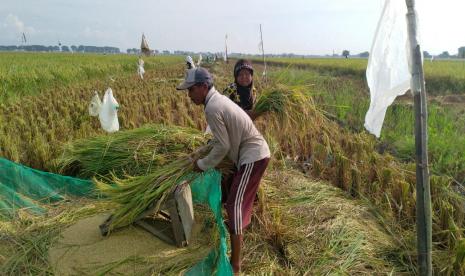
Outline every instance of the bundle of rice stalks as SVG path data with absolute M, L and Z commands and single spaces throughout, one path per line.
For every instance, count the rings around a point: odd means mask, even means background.
M 261 114 L 269 112 L 275 113 L 278 117 L 283 118 L 287 117 L 288 118 L 296 119 L 300 117 L 299 114 L 301 110 L 312 106 L 311 97 L 308 96 L 305 90 L 300 87 L 294 87 L 292 88 L 281 85 L 277 85 L 263 91 L 258 98 L 254 108 L 255 113 Z
M 259 114 L 267 112 L 274 112 L 280 114 L 284 113 L 285 109 L 286 100 L 285 93 L 286 90 L 273 89 L 269 89 L 264 91 L 258 98 L 254 110 Z
M 175 190 L 177 186 L 187 182 L 187 184 L 202 174 L 194 172 L 194 166 L 192 160 L 204 155 L 212 148 L 209 146 L 204 146 L 199 149 L 190 156 L 186 156 L 158 168 L 149 174 L 137 176 L 127 176 L 124 178 L 119 178 L 115 175 L 109 180 L 109 184 L 94 178 L 97 187 L 104 195 L 108 196 L 109 200 L 114 203 L 120 204 L 120 207 L 113 213 L 108 229 L 110 233 L 113 229 L 126 226 L 137 220 L 142 213 L 154 204 L 153 214 L 157 214 L 160 210 L 168 196 Z M 231 163 L 225 160 L 217 168 L 224 174 L 230 173 Z
M 102 135 L 87 139 L 78 140 L 71 143 L 66 146 L 62 155 L 56 162 L 58 170 L 61 174 L 77 176 L 84 178 L 89 178 L 97 175 L 102 176 L 108 176 L 112 173 L 120 177 L 126 174 L 133 175 L 139 175 L 147 173 L 151 171 L 157 167 L 165 164 L 170 160 L 176 159 L 188 152 L 192 152 L 193 150 L 206 142 L 206 137 L 199 131 L 195 129 L 175 126 L 153 125 L 148 125 L 141 128 L 119 132 L 109 135 Z
M 184 180 L 189 181 L 193 179 L 197 174 L 192 172 L 193 168 L 193 163 L 187 158 L 185 159 L 177 160 L 161 167 L 150 174 L 131 177 L 121 178 L 114 176 L 111 180 L 111 184 L 104 183 L 103 181 L 95 180 L 96 186 L 101 192 L 109 197 L 112 202 L 119 203 L 120 207 L 113 214 L 109 230 L 125 226 L 134 222 L 140 214 L 146 210 L 152 202 L 157 201 L 154 213 L 158 213 L 167 196 Z

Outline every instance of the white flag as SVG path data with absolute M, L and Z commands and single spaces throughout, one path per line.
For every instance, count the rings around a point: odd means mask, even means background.
M 406 16 L 407 12 L 406 4 L 404 0 L 386 0 L 380 20 L 378 24 L 374 39 L 370 53 L 366 75 L 370 93 L 371 102 L 365 118 L 365 128 L 371 133 L 379 137 L 387 108 L 390 106 L 397 96 L 402 95 L 410 88 L 410 82 L 411 76 L 409 69 L 410 52 L 408 48 L 408 32 Z

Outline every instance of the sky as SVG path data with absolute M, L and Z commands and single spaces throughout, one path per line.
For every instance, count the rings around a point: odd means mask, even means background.
M 236 0 L 232 1 L 214 0 L 141 0 L 137 1 L 109 0 L 0 0 L 0 45 L 21 45 L 21 32 L 27 35 L 27 44 L 57 45 L 59 40 L 63 45 L 77 45 L 114 46 L 124 51 L 128 48 L 139 48 L 142 33 L 146 34 L 150 48 L 160 50 L 181 50 L 198 52 L 203 51 L 220 52 L 224 51 L 225 35 L 228 34 L 228 52 L 259 53 L 259 44 L 260 38 L 259 25 L 262 24 L 265 53 L 285 53 L 325 55 L 334 53 L 341 54 L 345 48 L 354 54 L 370 50 L 375 31 L 385 0 Z M 422 49 L 434 54 L 439 54 L 444 51 L 455 54 L 458 48 L 465 45 L 465 17 L 462 13 L 465 9 L 465 0 L 416 0 L 420 26 Z

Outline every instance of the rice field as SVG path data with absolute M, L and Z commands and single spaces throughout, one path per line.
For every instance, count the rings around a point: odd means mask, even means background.
M 327 72 L 323 74 L 317 70 L 288 69 L 283 71 L 272 72 L 273 76 L 279 79 L 280 84 L 305 86 L 312 87 L 314 98 L 318 107 L 326 112 L 327 116 L 334 119 L 346 127 L 357 133 L 364 132 L 364 118 L 369 106 L 369 90 L 363 78 L 345 75 L 336 75 Z M 453 178 L 459 183 L 465 183 L 465 104 L 460 99 L 456 102 L 451 101 L 445 102 L 437 97 L 432 97 L 428 103 L 429 151 L 430 168 L 435 174 L 446 175 Z M 388 151 L 403 161 L 414 161 L 414 135 L 413 98 L 407 94 L 394 102 L 387 112 L 378 147 L 381 152 Z M 330 66 L 336 66 L 346 60 L 329 61 Z M 362 62 L 358 60 L 352 62 L 356 64 Z M 435 64 L 441 63 L 438 60 Z
M 51 89 L 65 90 L 77 85 L 91 81 L 100 81 L 108 85 L 116 78 L 132 74 L 137 63 L 132 56 L 120 55 L 74 54 L 62 54 L 52 55 L 44 53 L 26 53 L 16 54 L 1 52 L 0 57 L 0 104 L 4 104 L 10 101 L 15 101 L 26 95 L 36 95 L 45 90 Z M 172 57 L 169 56 L 161 58 L 152 58 L 146 63 L 145 68 L 149 70 L 157 68 L 163 68 L 169 70 L 169 66 L 183 61 L 181 57 Z M 151 59 L 157 62 L 150 62 Z
M 424 60 L 424 67 L 426 86 L 427 91 L 430 95 L 465 94 L 465 60 L 436 60 L 432 62 L 428 60 Z M 268 60 L 271 65 L 283 65 L 290 68 L 304 68 L 318 71 L 318 72 L 335 76 L 354 76 L 360 79 L 364 78 L 368 59 L 360 58 L 351 58 L 347 59 L 341 58 L 272 58 Z
M 398 102 L 388 113 L 380 141 L 362 130 L 364 112 L 368 106 L 367 88 L 362 77 L 363 60 L 304 60 L 289 66 L 289 60 L 282 59 L 270 64 L 270 80 L 266 83 L 256 77 L 255 84 L 264 97 L 260 101 L 260 110 L 274 110 L 257 120 L 257 125 L 267 140 L 273 153 L 273 162 L 262 193 L 258 213 L 246 238 L 250 247 L 246 249 L 246 273 L 311 274 L 415 274 L 416 268 L 414 225 L 415 203 L 415 181 L 414 166 L 410 153 L 413 147 L 412 126 L 405 118 L 412 115 L 408 100 Z M 81 158 L 86 151 L 81 141 L 96 141 L 87 149 L 98 150 L 100 141 L 107 144 L 114 136 L 103 133 L 96 118 L 88 116 L 87 108 L 95 90 L 102 92 L 108 87 L 112 88 L 121 108 L 118 112 L 122 134 L 134 131 L 145 145 L 151 145 L 143 126 L 158 124 L 174 132 L 174 126 L 204 130 L 205 122 L 201 107 L 194 106 L 183 92 L 176 91 L 174 87 L 184 76 L 183 57 L 151 57 L 145 59 L 146 73 L 143 81 L 136 75 L 137 57 L 122 55 L 93 55 L 0 53 L 1 93 L 0 102 L 0 156 L 45 171 L 73 174 L 58 164 L 72 164 L 74 159 L 66 159 L 65 152 L 73 152 L 73 158 Z M 441 101 L 430 105 L 430 148 L 432 172 L 434 267 L 437 273 L 461 273 L 464 267 L 461 248 L 465 225 L 464 198 L 455 192 L 458 183 L 463 183 L 464 130 L 459 106 L 444 110 Z M 139 173 L 147 171 L 147 164 L 153 161 L 150 151 L 114 139 L 114 145 L 140 153 L 139 164 L 124 163 L 132 156 L 122 156 L 121 163 L 109 154 L 108 159 L 124 165 L 125 170 Z M 425 67 L 435 77 L 449 76 L 454 82 L 461 83 L 462 79 L 459 63 L 450 65 L 439 61 Z M 216 87 L 221 90 L 231 81 L 232 64 L 206 64 L 214 75 Z M 48 269 L 42 256 L 45 252 L 38 250 L 28 261 Z M 457 87 L 442 83 L 447 89 L 438 89 L 437 93 L 460 94 Z M 1 223 L 0 230 L 10 233 L 21 228 Z M 89 171 L 82 174 L 89 178 L 96 169 L 90 156 Z M 364 219 L 371 226 L 364 232 L 353 230 L 363 228 L 359 221 Z M 190 151 L 199 141 L 182 141 Z M 54 241 L 48 236 L 42 241 L 36 241 L 42 247 Z M 8 254 L 0 248 L 0 265 Z M 51 234 L 37 222 L 42 228 L 30 230 Z M 324 202 L 342 204 L 335 209 Z M 448 67 L 450 75 L 444 73 L 439 66 Z M 256 76 L 260 76 L 262 68 L 256 65 Z M 64 225 L 54 221 L 59 229 Z M 300 249 L 299 244 L 304 244 L 305 250 Z

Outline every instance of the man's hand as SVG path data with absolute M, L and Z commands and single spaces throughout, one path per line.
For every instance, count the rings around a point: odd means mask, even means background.
M 196 172 L 200 173 L 204 171 L 199 167 L 197 163 L 198 159 L 196 158 L 197 159 L 193 159 L 193 171 Z

